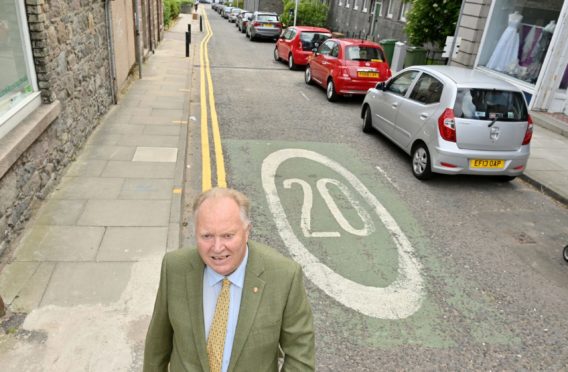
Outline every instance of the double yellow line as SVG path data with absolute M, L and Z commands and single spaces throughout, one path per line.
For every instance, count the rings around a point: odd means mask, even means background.
M 212 188 L 212 173 L 209 136 L 208 117 L 207 102 L 209 102 L 209 109 L 211 116 L 211 127 L 214 146 L 216 170 L 217 174 L 217 187 L 227 188 L 225 167 L 217 114 L 215 104 L 214 90 L 211 75 L 208 51 L 208 43 L 213 34 L 205 9 L 202 6 L 201 11 L 205 23 L 206 35 L 200 43 L 200 84 L 201 128 L 202 162 L 202 192 Z

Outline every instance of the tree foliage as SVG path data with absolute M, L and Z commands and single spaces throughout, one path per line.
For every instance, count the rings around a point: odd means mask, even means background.
M 439 47 L 443 47 L 447 36 L 453 36 L 455 29 L 462 1 L 460 0 L 405 0 L 412 3 L 412 7 L 406 15 L 406 25 L 405 29 L 409 42 L 414 45 L 422 45 L 429 42 Z
M 296 22 L 296 25 L 326 27 L 328 10 L 328 6 L 317 0 L 301 0 L 299 3 Z M 289 0 L 284 2 L 284 8 L 283 13 L 280 18 L 285 25 L 290 26 L 294 24 L 294 16 L 295 0 Z

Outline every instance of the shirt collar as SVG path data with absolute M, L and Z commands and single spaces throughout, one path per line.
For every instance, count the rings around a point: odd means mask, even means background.
M 234 272 L 227 277 L 230 281 L 232 285 L 235 285 L 242 288 L 244 284 L 244 280 L 249 250 L 247 244 L 246 248 L 246 252 L 242 262 Z M 204 275 L 206 283 L 211 287 L 215 285 L 221 281 L 226 277 L 216 272 L 208 266 L 206 266 Z

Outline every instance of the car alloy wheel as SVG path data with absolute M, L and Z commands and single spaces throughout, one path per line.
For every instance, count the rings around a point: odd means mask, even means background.
M 309 65 L 306 67 L 305 74 L 305 83 L 309 85 L 312 84 L 313 79 L 312 81 L 311 69 Z
M 296 63 L 295 65 L 294 59 L 292 54 L 290 54 L 288 60 L 288 66 L 290 70 L 294 70 L 296 67 Z
M 422 143 L 415 145 L 415 146 L 412 152 L 412 170 L 415 177 L 421 180 L 425 180 L 431 178 L 432 174 L 431 169 L 431 162 L 429 153 L 426 146 Z
M 335 90 L 335 87 L 332 79 L 329 79 L 327 86 L 326 94 L 328 101 L 333 102 L 337 100 L 338 98 L 338 96 Z
M 276 47 L 274 50 L 274 60 L 278 62 L 280 59 L 278 52 L 278 50 Z
M 365 133 L 371 133 L 373 129 L 372 122 L 372 117 L 371 110 L 369 106 L 366 106 L 365 109 L 364 114 L 362 131 Z
M 566 262 L 568 262 L 568 245 L 566 245 L 563 250 L 563 257 Z

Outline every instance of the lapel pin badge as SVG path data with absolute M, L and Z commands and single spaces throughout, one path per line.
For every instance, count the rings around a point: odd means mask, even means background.
M 257 288 L 259 287 L 254 287 L 253 290 L 254 293 L 257 293 L 259 289 Z

